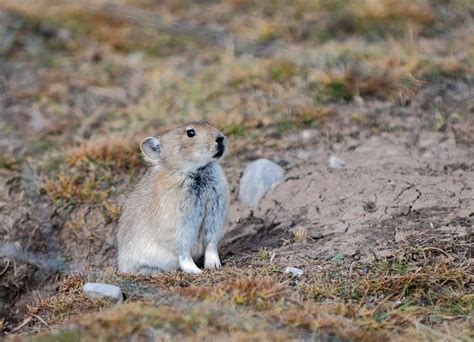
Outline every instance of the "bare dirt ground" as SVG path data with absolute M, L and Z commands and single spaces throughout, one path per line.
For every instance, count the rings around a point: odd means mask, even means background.
M 393 256 L 405 244 L 425 246 L 434 242 L 441 243 L 446 242 L 457 243 L 459 248 L 467 248 L 472 234 L 473 200 L 473 164 L 465 162 L 473 159 L 472 151 L 458 148 L 453 140 L 427 131 L 418 137 L 407 134 L 386 134 L 372 137 L 364 141 L 353 141 L 349 144 L 339 144 L 337 155 L 348 163 L 343 170 L 331 170 L 327 165 L 327 152 L 321 149 L 295 151 L 304 156 L 304 162 L 294 165 L 289 163 L 286 182 L 273 191 L 250 216 L 247 210 L 235 205 L 236 224 L 228 235 L 228 249 L 237 254 L 242 251 L 238 247 L 255 251 L 262 247 L 273 248 L 281 263 L 309 267 L 318 267 L 318 260 L 328 260 L 339 254 L 364 260 Z M 308 230 L 307 234 L 316 238 L 309 243 L 302 243 L 297 247 L 290 242 L 293 235 L 297 230 Z M 258 222 L 254 227 L 252 220 Z M 289 245 L 285 246 L 285 238 Z
M 473 51 L 467 47 L 473 36 L 473 7 L 459 0 L 447 5 L 436 1 L 418 1 L 411 7 L 402 1 L 402 20 L 397 5 L 383 0 L 375 10 L 362 0 L 359 7 L 342 8 L 315 1 L 312 14 L 304 15 L 306 2 L 282 3 L 274 8 L 249 1 L 200 2 L 187 8 L 171 1 L 160 7 L 147 2 L 128 2 L 171 19 L 205 27 L 218 27 L 266 46 L 269 41 L 309 51 L 318 42 L 315 53 L 326 60 L 295 61 L 269 56 L 207 47 L 200 39 L 183 40 L 172 33 L 159 34 L 98 16 L 87 19 L 75 7 L 58 20 L 56 7 L 6 1 L 0 8 L 0 135 L 0 330 L 14 339 L 33 334 L 35 339 L 90 340 L 101 338 L 186 339 L 327 340 L 470 340 L 473 321 L 474 120 Z M 223 164 L 232 189 L 230 222 L 221 249 L 224 269 L 198 277 L 178 273 L 148 278 L 127 276 L 115 273 L 115 231 L 122 201 L 144 169 L 136 147 L 143 136 L 166 130 L 176 123 L 205 117 L 227 132 L 233 149 Z M 285 182 L 275 187 L 253 211 L 238 201 L 238 182 L 246 164 L 259 156 L 271 159 L 286 169 Z M 122 286 L 128 302 L 121 306 L 83 296 L 81 288 L 85 281 L 102 281 Z M 281 272 L 286 265 L 303 269 L 305 274 L 297 279 Z M 342 169 L 330 168 L 327 160 L 334 155 L 346 162 Z

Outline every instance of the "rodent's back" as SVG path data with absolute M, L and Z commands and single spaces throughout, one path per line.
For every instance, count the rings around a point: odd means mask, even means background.
M 153 186 L 154 181 L 153 170 L 149 170 L 140 180 L 123 204 L 123 211 L 119 221 L 118 233 L 117 236 L 119 251 L 123 251 L 127 243 L 133 240 L 135 234 L 139 233 L 140 225 L 137 225 L 137 220 L 145 215 L 146 215 L 146 207 L 154 201 Z
M 179 178 L 166 175 L 152 167 L 141 179 L 125 202 L 122 215 L 119 222 L 119 231 L 118 236 L 119 244 L 123 244 L 132 240 L 136 235 L 143 236 L 155 237 L 156 231 L 153 227 L 162 216 L 166 215 L 167 208 L 175 206 L 179 199 L 179 192 L 174 190 L 179 189 Z

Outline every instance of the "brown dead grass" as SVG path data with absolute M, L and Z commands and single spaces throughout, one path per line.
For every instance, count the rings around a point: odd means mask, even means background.
M 3 5 L 7 9 L 27 15 L 32 21 L 42 20 L 46 20 L 54 25 L 60 25 L 74 31 L 91 37 L 97 40 L 107 44 L 108 47 L 124 52 L 129 52 L 138 49 L 145 50 L 152 49 L 155 45 L 157 49 L 161 44 L 162 39 L 151 32 L 145 31 L 122 21 L 111 18 L 105 14 L 93 13 L 79 3 L 55 1 L 27 1 L 21 2 L 9 1 L 5 1 Z M 176 51 L 180 49 L 179 44 L 172 44 Z M 170 40 L 174 40 L 171 36 Z
M 314 330 L 324 331 L 328 334 L 357 341 L 374 341 L 387 340 L 389 336 L 388 331 L 383 331 L 378 324 L 373 324 L 369 319 L 366 323 L 363 313 L 356 313 L 353 306 L 345 305 L 341 304 L 337 305 L 317 305 L 310 303 L 305 303 L 303 305 L 291 308 L 287 311 L 276 313 L 274 317 L 291 326 L 304 328 Z M 390 334 L 394 333 L 391 330 Z
M 73 148 L 68 154 L 67 161 L 70 167 L 78 167 L 80 168 L 92 162 L 98 164 L 112 167 L 117 170 L 117 169 L 126 171 L 138 167 L 140 163 L 140 154 L 137 142 L 129 138 L 125 137 L 111 136 L 113 137 L 102 138 L 98 138 L 84 141 L 80 146 Z
M 312 280 L 313 286 L 303 288 L 303 293 L 310 298 L 317 300 L 329 299 L 346 301 L 351 300 L 368 305 L 375 304 L 379 306 L 386 302 L 405 303 L 423 314 L 439 308 L 441 314 L 446 316 L 451 314 L 453 318 L 466 315 L 474 308 L 473 298 L 468 294 L 474 275 L 468 260 L 456 261 L 451 256 L 439 255 L 438 248 L 432 251 L 423 249 L 419 250 L 407 250 L 396 259 L 378 261 L 369 266 L 360 265 L 351 269 L 351 280 L 348 284 L 346 277 L 331 276 L 331 273 L 320 273 Z
M 301 41 L 309 38 L 314 39 L 325 40 L 336 35 L 358 35 L 373 38 L 388 36 L 413 35 L 429 29 L 431 24 L 436 20 L 437 14 L 428 0 L 414 1 L 404 0 L 400 1 L 394 0 L 360 0 L 348 2 L 339 0 L 333 1 L 320 0 L 312 1 L 298 1 L 278 0 L 270 3 L 254 1 L 228 1 L 234 10 L 247 11 L 251 10 L 267 20 L 267 31 L 266 36 L 274 36 L 283 37 L 288 41 Z M 259 32 L 259 28 L 262 24 L 261 20 L 237 20 L 233 26 L 235 31 L 241 33 Z
M 164 305 L 158 307 L 142 302 L 135 302 L 116 307 L 103 312 L 77 318 L 70 321 L 70 328 L 60 330 L 53 334 L 45 334 L 37 340 L 68 340 L 72 339 L 89 340 L 103 339 L 114 340 L 125 338 L 151 338 L 167 340 L 185 339 L 189 338 L 196 341 L 207 340 L 211 337 L 217 340 L 239 341 L 243 339 L 248 340 L 259 340 L 280 341 L 292 339 L 297 336 L 293 331 L 285 331 L 276 329 L 259 317 L 250 317 L 210 305 L 203 304 L 196 306 L 187 306 L 183 303 L 174 306 Z
M 246 276 L 236 279 L 231 279 L 220 282 L 213 287 L 199 286 L 192 285 L 187 287 L 176 287 L 172 290 L 180 294 L 203 300 L 218 300 L 229 301 L 238 305 L 251 305 L 260 310 L 264 308 L 268 308 L 272 302 L 281 298 L 281 284 L 275 283 L 271 277 L 267 276 L 262 277 L 250 276 Z
M 283 275 L 276 269 L 269 267 L 256 270 L 249 268 L 244 269 L 232 266 L 230 266 L 225 269 L 213 272 L 206 271 L 206 275 L 198 278 L 181 272 L 168 274 L 160 274 L 150 278 L 150 284 L 165 289 L 194 298 L 214 300 L 229 302 L 239 305 L 253 305 L 258 306 L 279 300 L 283 294 L 285 281 Z
M 406 24 L 409 31 L 419 26 L 421 27 L 432 23 L 435 18 L 435 14 L 432 9 L 428 0 L 415 1 L 403 0 L 381 0 L 377 1 L 365 0 L 357 2 L 353 2 L 350 10 L 359 31 L 366 32 L 380 25 L 384 25 L 393 28 L 394 25 L 399 25 Z
M 80 175 L 74 175 L 70 176 L 62 172 L 58 176 L 57 180 L 51 181 L 53 180 L 46 179 L 43 189 L 55 200 L 60 200 L 69 203 L 102 202 L 108 198 L 110 192 L 101 190 L 97 191 L 97 179 L 93 176 L 89 176 L 85 177 Z
M 43 188 L 53 200 L 59 200 L 68 203 L 102 203 L 107 211 L 114 208 L 107 200 L 111 194 L 111 190 L 110 186 L 119 181 L 120 173 L 134 174 L 138 169 L 141 164 L 140 155 L 139 151 L 132 140 L 127 138 L 110 137 L 108 138 L 99 138 L 86 141 L 79 146 L 68 150 L 66 160 L 66 164 L 61 164 L 59 174 L 54 178 L 49 178 L 45 179 Z
M 264 258 L 269 264 L 257 270 L 230 267 L 195 279 L 179 274 L 164 274 L 151 278 L 151 283 L 179 294 L 205 301 L 215 301 L 247 307 L 263 312 L 288 325 L 326 333 L 353 340 L 373 341 L 390 338 L 400 339 L 404 337 L 425 338 L 437 331 L 441 334 L 447 333 L 439 323 L 447 318 L 458 327 L 450 333 L 462 339 L 468 336 L 467 330 L 474 311 L 474 298 L 471 293 L 473 278 L 469 262 L 437 247 L 428 247 L 423 249 L 407 249 L 396 258 L 377 261 L 372 264 L 353 264 L 349 273 L 346 264 L 327 265 L 328 269 L 305 275 L 295 283 L 277 267 L 272 266 L 269 258 Z
M 92 299 L 85 296 L 82 290 L 84 283 L 83 277 L 77 276 L 70 276 L 62 280 L 58 285 L 58 293 L 52 297 L 44 298 L 38 298 L 34 304 L 28 305 L 28 309 L 25 320 L 32 318 L 37 321 L 41 325 L 47 324 L 49 329 L 60 325 L 69 319 L 76 316 L 85 314 L 95 312 L 101 308 L 112 305 L 110 301 L 98 299 Z
M 355 96 L 376 96 L 384 98 L 392 98 L 398 95 L 411 95 L 415 86 L 420 84 L 413 75 L 418 63 L 414 60 L 404 63 L 397 58 L 391 58 L 381 63 L 376 62 L 368 68 L 361 65 L 350 65 L 340 70 L 331 71 L 326 73 L 323 79 L 326 89 L 334 99 L 343 98 L 341 99 L 350 100 Z
M 258 267 L 233 266 L 232 262 L 219 271 L 205 273 L 198 277 L 178 272 L 147 277 L 136 277 L 108 271 L 102 274 L 75 276 L 61 281 L 57 295 L 40 301 L 29 309 L 30 318 L 40 317 L 47 325 L 64 327 L 64 321 L 74 317 L 73 331 L 62 328 L 63 333 L 78 333 L 95 338 L 116 338 L 139 334 L 152 327 L 158 327 L 171 336 L 190 336 L 199 331 L 204 336 L 259 337 L 267 321 L 276 322 L 287 329 L 284 334 L 273 332 L 271 336 L 287 338 L 296 329 L 301 333 L 317 333 L 327 334 L 350 340 L 367 341 L 412 339 L 421 340 L 437 337 L 469 340 L 474 300 L 472 293 L 473 275 L 461 252 L 453 255 L 451 250 L 432 246 L 421 249 L 408 249 L 396 258 L 377 261 L 371 264 L 353 263 L 348 273 L 348 265 L 339 263 L 329 264 L 319 271 L 308 272 L 298 279 L 283 273 L 280 267 L 273 265 L 270 258 L 260 259 Z M 158 287 L 163 293 L 157 297 L 166 296 L 167 291 L 176 295 L 171 303 L 158 307 L 142 302 L 132 293 L 128 293 L 130 303 L 102 313 L 81 315 L 107 307 L 108 303 L 85 298 L 81 290 L 85 277 L 90 281 L 99 281 L 112 283 L 131 282 L 149 287 Z M 242 329 L 242 325 L 234 320 L 234 314 L 225 314 L 232 308 L 238 308 L 240 313 L 257 314 L 265 320 Z M 183 297 L 191 299 L 193 309 L 183 307 Z M 223 311 L 217 314 L 214 309 L 215 304 Z M 443 324 L 447 319 L 451 322 L 449 327 Z

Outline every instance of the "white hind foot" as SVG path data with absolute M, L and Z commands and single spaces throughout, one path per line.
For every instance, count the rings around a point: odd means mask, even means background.
M 180 254 L 179 259 L 179 265 L 182 271 L 186 273 L 195 274 L 201 274 L 202 270 L 198 268 L 193 260 L 190 256 L 181 256 Z
M 205 255 L 205 260 L 204 264 L 206 269 L 213 270 L 215 270 L 221 268 L 221 264 L 216 245 L 212 243 L 210 243 L 206 246 Z

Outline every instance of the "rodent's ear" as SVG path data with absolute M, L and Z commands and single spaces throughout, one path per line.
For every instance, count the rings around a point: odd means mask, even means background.
M 160 160 L 161 146 L 160 141 L 158 138 L 154 137 L 146 137 L 140 144 L 140 148 L 146 159 L 151 162 L 157 162 Z

